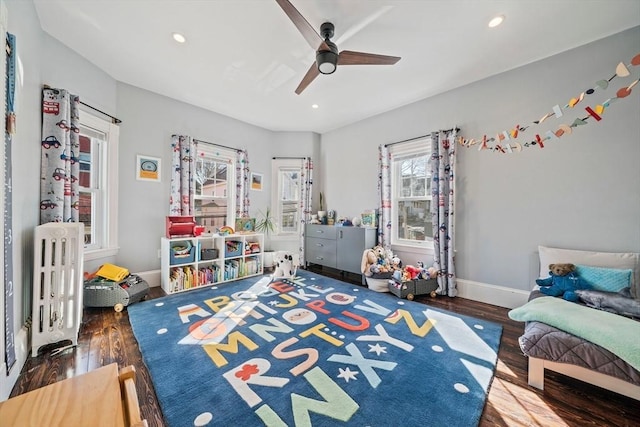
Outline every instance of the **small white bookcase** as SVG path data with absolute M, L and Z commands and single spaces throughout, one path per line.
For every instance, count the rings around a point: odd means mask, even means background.
M 190 290 L 205 286 L 263 274 L 263 259 L 264 235 L 260 233 L 244 234 L 214 235 L 209 236 L 161 238 L 161 284 L 164 291 L 168 294 Z

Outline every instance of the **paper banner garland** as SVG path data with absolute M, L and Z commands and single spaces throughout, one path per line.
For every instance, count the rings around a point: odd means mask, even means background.
M 469 139 L 462 137 L 457 138 L 458 143 L 467 148 L 477 145 L 478 151 L 487 150 L 504 154 L 522 151 L 523 147 L 534 147 L 545 148 L 546 141 L 557 140 L 565 134 L 570 134 L 574 128 L 588 124 L 588 120 L 602 121 L 604 111 L 614 102 L 630 95 L 634 86 L 640 81 L 637 77 L 632 83 L 617 90 L 616 95 L 593 107 L 589 106 L 584 107 L 587 114 L 584 118 L 577 118 L 570 124 L 560 124 L 556 131 L 547 131 L 542 137 L 539 133 L 529 142 L 521 143 L 514 141 L 523 132 L 529 128 L 540 124 L 552 117 L 561 118 L 566 111 L 571 109 L 584 100 L 585 96 L 593 94 L 598 90 L 606 90 L 614 79 L 627 77 L 631 75 L 629 67 L 640 65 L 640 53 L 632 58 L 629 64 L 619 63 L 616 67 L 615 74 L 610 78 L 597 81 L 594 87 L 588 89 L 576 97 L 569 100 L 563 107 L 556 105 L 551 108 L 552 111 L 545 114 L 538 120 L 536 120 L 525 126 L 517 124 L 514 128 L 497 133 L 495 137 L 489 137 L 485 135 L 481 138 L 473 138 Z

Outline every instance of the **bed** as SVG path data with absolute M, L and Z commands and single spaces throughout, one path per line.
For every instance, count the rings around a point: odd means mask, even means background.
M 582 303 L 573 303 L 544 295 L 534 288 L 527 304 L 511 311 L 509 315 L 512 319 L 526 322 L 524 333 L 519 339 L 520 348 L 528 358 L 528 384 L 539 389 L 544 389 L 544 370 L 551 370 L 635 399 L 640 400 L 640 319 L 591 308 Z M 548 277 L 548 265 L 552 263 L 572 263 L 578 265 L 592 266 L 602 271 L 629 272 L 629 288 L 622 291 L 630 293 L 633 303 L 638 306 L 640 298 L 640 269 L 638 253 L 610 253 L 572 250 L 539 246 L 540 278 Z

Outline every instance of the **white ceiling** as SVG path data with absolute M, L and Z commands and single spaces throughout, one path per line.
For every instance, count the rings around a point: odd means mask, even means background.
M 271 130 L 325 132 L 535 61 L 633 27 L 640 25 L 640 0 L 290 0 L 317 32 L 324 21 L 335 23 L 335 41 L 340 49 L 403 57 L 395 66 L 342 66 L 332 75 L 321 75 L 299 96 L 293 92 L 315 58 L 314 52 L 277 3 L 272 0 L 34 0 L 43 30 L 102 69 L 116 80 L 176 99 Z M 506 16 L 505 22 L 497 28 L 488 29 L 487 22 L 498 13 Z M 172 40 L 172 32 L 184 33 L 188 41 L 181 45 Z

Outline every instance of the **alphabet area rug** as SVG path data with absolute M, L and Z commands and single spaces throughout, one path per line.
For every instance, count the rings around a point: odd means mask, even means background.
M 502 328 L 497 324 L 432 308 L 424 304 L 399 299 L 389 293 L 379 293 L 299 269 L 295 279 L 270 282 L 269 276 L 254 277 L 142 302 L 128 307 L 129 317 L 145 363 L 149 370 L 167 425 L 173 427 L 198 426 L 477 426 L 495 369 Z

